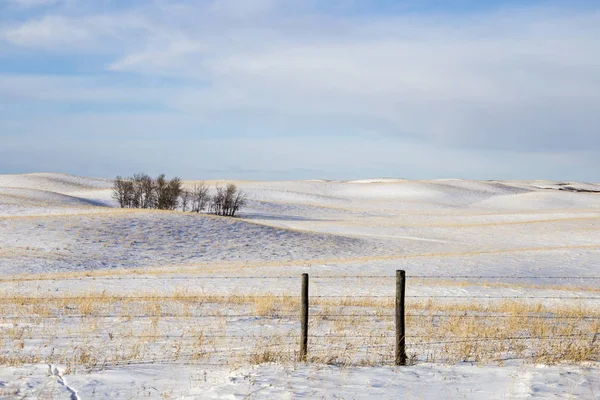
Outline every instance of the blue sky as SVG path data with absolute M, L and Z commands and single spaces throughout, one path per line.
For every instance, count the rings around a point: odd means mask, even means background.
M 600 181 L 600 3 L 592 1 L 547 1 L 237 0 L 94 0 L 0 0 L 0 173 L 57 172 L 106 177 L 143 172 L 154 174 L 162 172 L 187 178 L 272 179 L 352 179 L 370 177 L 505 179 L 539 179 Z

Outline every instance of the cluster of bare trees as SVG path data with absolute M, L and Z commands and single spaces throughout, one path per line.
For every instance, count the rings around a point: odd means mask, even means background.
M 247 203 L 246 195 L 238 189 L 236 185 L 230 183 L 225 186 L 216 186 L 214 195 L 210 196 L 209 187 L 203 183 L 195 185 L 191 190 L 184 189 L 181 180 L 176 177 L 167 181 L 163 173 L 155 179 L 145 174 L 137 174 L 132 177 L 123 178 L 118 175 L 113 184 L 113 197 L 122 208 L 136 208 L 170 210 L 179 209 L 198 213 L 206 211 L 223 216 L 235 216 L 236 212 Z
M 137 174 L 129 178 L 123 178 L 119 176 L 115 179 L 113 189 L 113 196 L 122 208 L 136 208 L 151 209 L 174 210 L 178 208 L 179 198 L 183 191 L 181 179 L 177 178 L 167 180 L 164 174 L 160 175 L 155 179 L 145 174 Z
M 191 191 L 184 190 L 181 196 L 181 207 L 182 211 L 189 211 L 198 213 L 203 211 L 208 208 L 208 205 L 212 197 L 209 194 L 209 187 L 202 183 L 194 186 Z
M 210 205 L 210 209 L 212 213 L 223 216 L 229 216 L 233 217 L 238 210 L 246 204 L 246 195 L 237 189 L 236 185 L 229 183 L 224 187 L 216 186 L 216 193 L 212 198 Z

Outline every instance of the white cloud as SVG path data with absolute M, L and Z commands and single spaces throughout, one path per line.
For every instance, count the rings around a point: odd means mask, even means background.
M 190 40 L 183 36 L 177 39 L 161 40 L 153 44 L 151 48 L 142 51 L 130 53 L 116 61 L 111 63 L 106 67 L 110 70 L 119 71 L 132 71 L 140 73 L 147 73 L 151 74 L 157 70 L 163 72 L 171 70 L 174 75 L 180 73 L 179 67 L 173 64 L 173 60 L 179 59 L 202 51 L 204 46 L 199 42 Z
M 50 51 L 61 54 L 114 54 L 125 51 L 132 47 L 143 46 L 146 39 L 153 36 L 154 25 L 143 16 L 134 11 L 126 11 L 115 14 L 109 13 L 88 14 L 81 12 L 76 6 L 72 12 L 70 7 L 66 7 L 64 12 L 54 11 L 19 22 L 7 23 L 0 27 L 0 38 L 10 44 L 34 50 Z
M 308 132 L 348 132 L 406 138 L 446 147 L 550 151 L 599 149 L 600 81 L 600 13 L 592 10 L 528 8 L 473 14 L 418 14 L 391 16 L 341 16 L 313 11 L 300 1 L 251 0 L 245 1 L 154 2 L 134 9 L 55 12 L 1 29 L 0 36 L 13 45 L 26 49 L 52 51 L 67 57 L 96 53 L 108 55 L 104 67 L 112 73 L 129 72 L 160 82 L 150 89 L 147 84 L 113 88 L 95 77 L 35 82 L 17 81 L 11 85 L 0 82 L 0 92 L 43 101 L 139 101 L 150 100 L 178 110 L 195 120 L 209 121 L 216 132 L 237 122 L 239 132 L 258 131 L 265 127 L 283 134 L 301 128 Z M 171 85 L 161 78 L 175 78 L 186 83 Z M 37 84 L 43 84 L 43 94 L 35 95 Z
M 271 11 L 277 6 L 277 0 L 218 0 L 212 2 L 210 5 L 210 11 L 222 15 L 238 18 L 242 18 L 255 17 Z
M 20 7 L 25 8 L 31 8 L 45 6 L 54 5 L 60 2 L 62 0 L 5 0 L 10 4 Z
M 9 30 L 4 31 L 3 35 L 6 40 L 14 44 L 31 47 L 35 47 L 43 43 L 49 46 L 60 46 L 88 41 L 92 39 L 90 31 L 83 26 L 71 23 L 69 19 L 58 16 L 47 16 L 35 21 L 29 21 L 19 26 Z
M 117 83 L 105 78 L 99 77 L 92 79 L 85 77 L 72 77 L 24 75 L 12 75 L 4 76 L 0 75 L 0 104 L 4 98 L 9 103 L 26 104 L 30 102 L 65 103 L 79 104 L 84 103 L 94 103 L 113 104 L 125 102 L 138 103 L 146 103 L 150 101 L 158 101 L 164 96 L 164 92 L 158 88 L 133 86 L 129 84 Z

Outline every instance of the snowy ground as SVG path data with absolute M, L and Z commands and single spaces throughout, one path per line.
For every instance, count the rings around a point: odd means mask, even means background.
M 573 399 L 597 399 L 600 392 L 600 380 L 597 368 L 585 366 L 507 366 L 496 368 L 465 365 L 422 365 L 409 368 L 379 367 L 341 368 L 333 366 L 275 366 L 271 365 L 237 368 L 233 369 L 214 367 L 210 368 L 170 367 L 157 366 L 126 368 L 74 376 L 58 377 L 45 366 L 15 368 L 0 372 L 0 379 L 8 381 L 2 388 L 7 393 L 20 393 L 14 398 L 46 398 L 71 399 L 75 390 L 80 399 L 143 399 L 147 398 L 186 399 L 390 399 L 398 398 L 415 399 L 541 399 L 550 398 Z
M 547 297 L 544 304 L 564 304 L 600 308 L 600 280 L 583 278 L 600 276 L 600 184 L 538 181 L 519 182 L 446 180 L 414 181 L 388 179 L 347 182 L 312 181 L 292 182 L 237 182 L 251 201 L 236 220 L 176 212 L 117 210 L 110 196 L 111 181 L 52 174 L 0 175 L 0 292 L 3 297 L 73 295 L 95 292 L 122 295 L 147 292 L 168 294 L 185 290 L 216 295 L 247 294 L 297 294 L 300 275 L 383 275 L 391 278 L 348 281 L 340 279 L 311 280 L 311 295 L 351 296 L 394 295 L 393 276 L 396 269 L 406 269 L 408 277 L 433 275 L 506 276 L 502 279 L 408 281 L 407 296 L 457 296 L 449 301 L 468 302 L 470 296 L 509 297 L 517 299 Z M 396 398 L 600 398 L 600 366 L 596 363 L 548 366 L 508 360 L 504 365 L 436 364 L 421 362 L 406 368 L 287 364 L 277 365 L 132 365 L 85 371 L 69 371 L 66 366 L 28 365 L 5 366 L 0 369 L 0 398 Z M 203 277 L 228 276 L 287 276 L 283 279 L 202 279 Z M 271 328 L 240 321 L 227 332 Z M 49 340 L 49 348 L 69 345 Z M 28 327 L 33 341 L 37 327 Z M 22 352 L 35 347 L 26 341 Z M 104 271 L 93 278 L 84 275 Z M 3 330 L 16 328 L 2 323 Z M 292 320 L 288 329 L 295 329 L 296 323 Z

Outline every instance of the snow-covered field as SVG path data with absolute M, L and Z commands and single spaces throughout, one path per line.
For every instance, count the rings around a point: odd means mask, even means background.
M 341 398 L 345 399 L 380 398 L 600 398 L 600 363 L 593 361 L 554 360 L 547 366 L 536 350 L 570 352 L 565 346 L 594 346 L 600 323 L 600 184 L 538 181 L 493 181 L 376 179 L 356 181 L 235 182 L 248 194 L 249 204 L 235 220 L 188 213 L 117 209 L 111 197 L 111 181 L 54 174 L 0 175 L 0 294 L 3 304 L 0 381 L 0 398 Z M 510 349 L 485 347 L 495 355 L 478 358 L 483 349 L 420 347 L 420 337 L 406 337 L 415 365 L 393 368 L 387 362 L 393 355 L 393 311 L 387 302 L 394 294 L 395 270 L 404 269 L 408 275 L 407 296 L 414 299 L 413 311 L 441 313 L 506 313 L 514 300 L 522 311 L 537 312 L 570 320 L 550 320 L 552 325 L 536 325 L 536 335 L 577 332 L 590 336 L 582 341 L 543 345 L 535 341 L 509 341 Z M 315 297 L 314 313 L 326 315 L 314 324 L 311 352 L 316 357 L 308 364 L 293 362 L 298 326 L 293 300 L 279 303 L 277 296 L 297 296 L 303 271 L 311 275 L 311 296 Z M 446 335 L 463 335 L 432 319 L 418 332 L 434 342 L 436 329 Z M 375 313 L 378 318 L 339 323 L 335 313 Z M 515 325 L 498 325 L 496 335 L 507 329 L 520 329 L 531 320 L 515 319 Z M 347 348 L 340 350 L 318 335 L 334 334 Z M 269 364 L 267 359 L 262 348 L 284 346 Z M 149 296 L 153 302 L 124 300 L 117 297 Z M 217 355 L 193 353 L 204 345 Z M 229 315 L 204 319 L 209 312 Z M 52 298 L 80 296 L 70 302 Z M 430 295 L 439 303 L 425 307 Z M 190 305 L 187 296 L 204 302 Z M 341 278 L 368 275 L 382 278 Z

